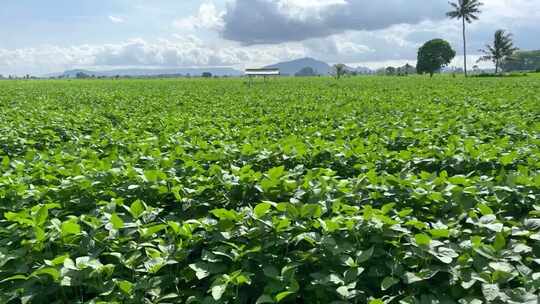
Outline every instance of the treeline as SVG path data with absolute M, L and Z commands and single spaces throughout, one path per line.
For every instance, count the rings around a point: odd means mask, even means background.
M 508 71 L 533 71 L 540 72 L 540 49 L 535 51 L 519 51 L 514 54 L 505 61 L 502 65 L 503 70 Z

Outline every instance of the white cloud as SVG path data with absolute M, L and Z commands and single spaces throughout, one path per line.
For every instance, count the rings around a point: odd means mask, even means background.
M 21 75 L 28 73 L 39 75 L 76 68 L 86 68 L 107 69 L 127 67 L 160 67 L 164 68 L 183 67 L 204 67 L 231 66 L 239 68 L 264 65 L 288 58 L 297 58 L 305 55 L 305 49 L 300 45 L 277 45 L 246 47 L 242 47 L 235 43 L 224 41 L 215 44 L 207 43 L 194 36 L 181 36 L 177 35 L 173 38 L 150 41 L 142 39 L 132 39 L 121 43 L 98 45 L 85 45 L 69 47 L 62 47 L 46 45 L 34 48 L 23 48 L 14 50 L 0 49 L 0 73 Z
M 192 31 L 200 29 L 219 31 L 223 29 L 224 23 L 223 19 L 224 13 L 223 11 L 219 11 L 217 7 L 211 2 L 207 2 L 202 4 L 199 8 L 198 12 L 196 15 L 183 18 L 174 21 L 173 26 L 177 29 L 181 31 Z
M 119 24 L 120 23 L 124 23 L 125 21 L 125 19 L 121 17 L 115 16 L 110 15 L 109 17 L 108 15 L 109 20 L 113 23 Z
M 287 16 L 292 19 L 300 21 L 306 21 L 315 18 L 319 19 L 323 18 L 323 14 L 326 10 L 347 5 L 347 2 L 344 0 L 279 0 L 275 3 L 281 13 Z

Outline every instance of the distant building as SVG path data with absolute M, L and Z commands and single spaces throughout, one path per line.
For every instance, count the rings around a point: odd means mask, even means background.
M 278 76 L 280 75 L 280 71 L 279 69 L 271 68 L 263 68 L 255 69 L 251 68 L 253 69 L 246 69 L 245 71 L 245 75 L 249 77 L 256 77 L 258 76 L 263 77 L 274 76 Z

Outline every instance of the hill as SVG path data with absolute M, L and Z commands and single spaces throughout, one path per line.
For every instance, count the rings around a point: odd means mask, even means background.
M 331 66 L 325 62 L 321 61 L 311 58 L 301 58 L 303 59 L 298 59 L 286 62 L 282 62 L 264 67 L 267 68 L 278 68 L 282 75 L 293 75 L 295 74 L 304 68 L 309 67 L 313 69 L 318 75 L 328 75 L 331 71 Z
M 68 70 L 62 73 L 46 75 L 50 77 L 55 77 L 62 76 L 68 78 L 75 78 L 78 73 L 83 73 L 90 76 L 101 77 L 128 76 L 137 77 L 175 76 L 184 76 L 188 75 L 195 76 L 199 76 L 205 72 L 209 72 L 216 76 L 239 76 L 243 74 L 242 72 L 231 68 L 227 68 L 188 68 L 166 69 L 121 69 L 101 71 L 95 71 L 80 69 Z

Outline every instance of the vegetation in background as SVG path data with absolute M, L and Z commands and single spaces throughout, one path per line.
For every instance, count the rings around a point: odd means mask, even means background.
M 481 14 L 480 7 L 484 4 L 478 0 L 457 0 L 457 2 L 450 2 L 451 7 L 452 5 L 453 10 L 447 13 L 447 16 L 453 19 L 460 19 L 462 22 L 463 51 L 464 61 L 464 68 L 465 78 L 468 74 L 467 67 L 467 60 L 466 27 L 466 23 L 470 24 L 474 21 L 479 19 L 477 14 Z
M 319 74 L 311 67 L 305 67 L 296 73 L 295 72 L 295 76 L 300 77 L 316 76 Z
M 238 79 L 0 81 L 0 288 L 0 303 L 62 304 L 219 303 L 371 303 L 475 303 L 537 303 L 540 284 L 540 77 L 470 79 L 439 77 L 427 82 L 420 77 L 366 77 L 361 79 L 299 78 L 277 79 L 249 88 Z
M 507 33 L 503 30 L 498 30 L 495 32 L 493 45 L 486 45 L 486 49 L 480 51 L 484 53 L 484 56 L 480 57 L 478 61 L 492 61 L 495 65 L 495 74 L 498 74 L 501 64 L 509 59 L 518 49 L 513 44 L 512 37 L 512 33 Z
M 513 54 L 510 58 L 502 63 L 502 68 L 506 71 L 532 71 L 540 69 L 540 50 L 535 51 L 518 51 Z
M 347 73 L 347 68 L 345 64 L 337 64 L 333 66 L 333 73 L 338 80 Z
M 434 73 L 440 71 L 444 67 L 448 65 L 452 60 L 455 57 L 456 53 L 447 41 L 440 39 L 435 39 L 427 42 L 419 49 L 418 54 L 417 66 L 416 69 L 418 74 L 422 74 L 427 73 L 432 77 Z

